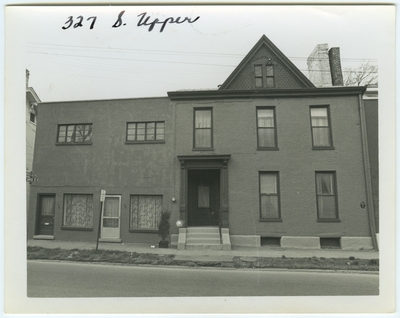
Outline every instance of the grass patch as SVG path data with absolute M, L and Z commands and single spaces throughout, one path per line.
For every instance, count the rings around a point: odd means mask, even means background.
M 352 257 L 348 258 L 327 258 L 323 257 L 319 258 L 315 257 L 303 258 L 291 258 L 282 256 L 282 258 L 258 257 L 248 258 L 234 257 L 232 262 L 200 261 L 174 260 L 175 256 L 170 254 L 166 255 L 161 255 L 149 253 L 140 253 L 123 251 L 101 250 L 77 250 L 79 249 L 66 250 L 58 248 L 54 249 L 38 247 L 28 247 L 27 254 L 28 260 L 48 260 L 71 261 L 99 263 L 111 263 L 133 265 L 170 265 L 196 267 L 198 266 L 205 267 L 255 268 L 274 268 L 297 269 L 343 270 L 379 271 L 379 260 L 375 259 L 365 260 Z

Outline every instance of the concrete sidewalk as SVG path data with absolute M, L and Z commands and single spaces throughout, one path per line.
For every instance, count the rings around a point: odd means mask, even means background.
M 370 251 L 331 249 L 318 249 L 314 250 L 306 249 L 288 249 L 276 247 L 233 247 L 231 251 L 218 250 L 178 250 L 175 248 L 160 249 L 157 245 L 154 249 L 148 244 L 116 243 L 111 243 L 99 242 L 99 250 L 111 250 L 143 253 L 164 254 L 175 255 L 175 260 L 206 261 L 231 261 L 235 256 L 248 258 L 265 257 L 274 257 L 279 258 L 283 256 L 293 258 L 323 257 L 328 258 L 346 258 L 353 257 L 357 259 L 379 259 L 379 251 Z M 77 249 L 95 249 L 97 243 L 83 242 L 70 242 L 51 240 L 28 240 L 28 246 L 34 246 L 46 248 Z

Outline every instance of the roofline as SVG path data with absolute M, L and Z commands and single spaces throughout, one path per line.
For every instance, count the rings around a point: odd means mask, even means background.
M 41 103 L 41 101 L 34 89 L 31 87 L 27 87 L 26 89 L 26 93 L 31 96 L 34 100 L 35 102 L 40 103 Z
M 220 91 L 224 89 L 233 81 L 236 76 L 246 65 L 251 56 L 259 49 L 262 44 L 266 44 L 271 51 L 282 61 L 284 66 L 288 68 L 296 77 L 299 81 L 307 87 L 311 88 L 315 86 L 281 51 L 265 35 L 263 35 L 260 39 L 247 54 L 233 71 L 230 75 L 220 87 Z
M 134 100 L 153 99 L 168 99 L 168 96 L 163 96 L 161 97 L 147 97 L 127 98 L 123 98 L 107 99 L 103 99 L 83 100 L 77 100 L 59 101 L 55 101 L 43 102 L 39 103 L 42 105 L 47 104 L 51 104 L 70 103 L 78 103 L 97 102 L 115 101 Z
M 352 87 L 337 87 L 315 88 L 289 89 L 274 89 L 252 90 L 228 90 L 206 91 L 179 91 L 167 92 L 171 100 L 189 100 L 210 99 L 243 98 L 260 98 L 283 97 L 308 97 L 329 96 L 354 95 L 363 94 L 366 89 L 365 85 Z

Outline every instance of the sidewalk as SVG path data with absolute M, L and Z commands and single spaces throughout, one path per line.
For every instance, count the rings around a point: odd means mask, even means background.
M 340 250 L 342 249 L 318 249 L 314 250 L 300 249 L 288 249 L 276 247 L 232 247 L 232 251 L 214 250 L 178 250 L 175 248 L 160 249 L 157 245 L 154 249 L 148 244 L 116 243 L 111 243 L 99 242 L 98 250 L 114 250 L 141 253 L 165 254 L 174 255 L 176 260 L 205 261 L 230 261 L 236 256 L 250 259 L 260 257 L 269 257 L 280 258 L 283 256 L 290 258 L 307 258 L 311 257 L 338 258 L 346 258 L 353 257 L 357 259 L 379 259 L 379 251 Z M 95 249 L 97 243 L 85 242 L 71 242 L 47 240 L 28 240 L 28 246 L 33 246 L 47 248 L 76 249 Z

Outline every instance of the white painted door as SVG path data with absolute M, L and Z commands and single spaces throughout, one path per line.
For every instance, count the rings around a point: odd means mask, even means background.
M 115 195 L 106 195 L 105 198 L 104 205 L 103 203 L 102 217 L 101 238 L 110 239 L 120 239 L 120 222 L 121 200 L 121 196 Z

